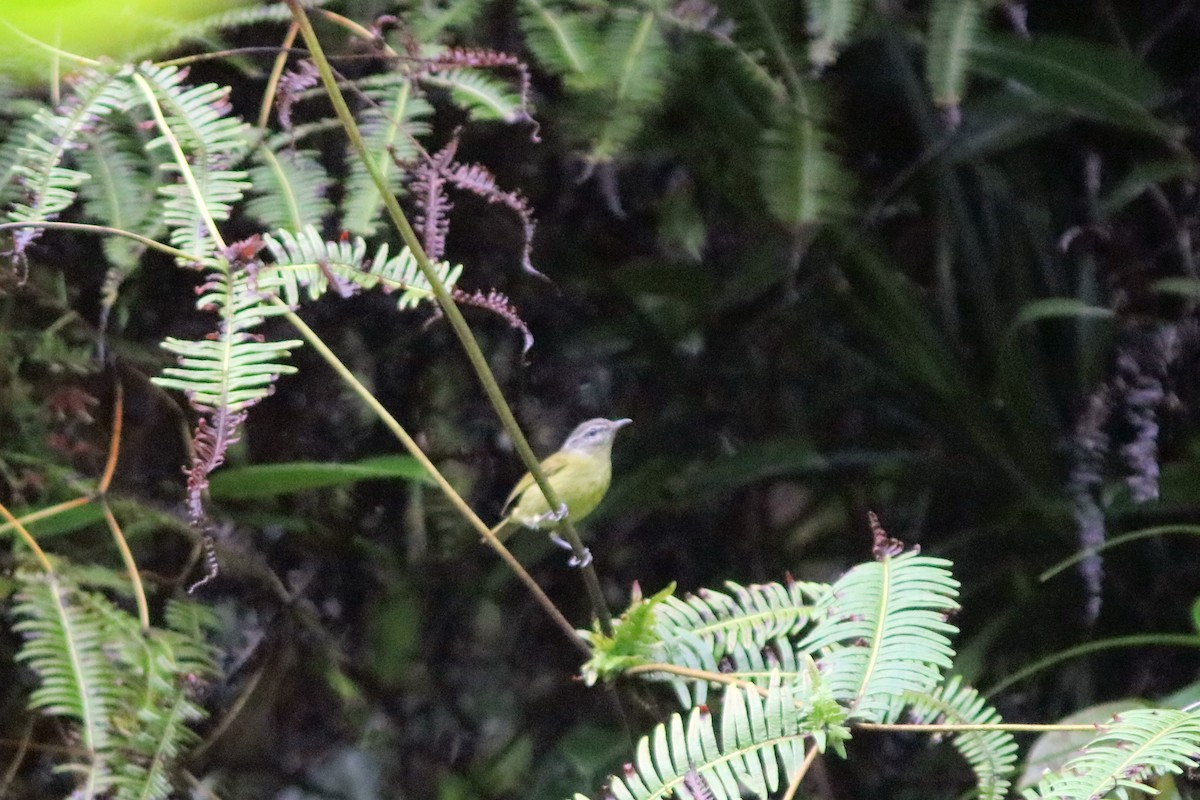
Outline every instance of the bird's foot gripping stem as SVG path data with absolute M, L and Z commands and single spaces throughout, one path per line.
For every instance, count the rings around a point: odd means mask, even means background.
M 561 503 L 557 509 L 546 513 L 546 520 L 554 522 L 558 522 L 564 519 L 568 513 L 568 507 L 566 503 Z
M 582 568 L 592 564 L 592 556 L 589 549 L 584 548 L 582 558 L 576 556 L 572 545 L 563 539 L 556 533 L 551 533 L 550 538 L 553 543 L 563 549 L 572 552 L 572 554 L 568 561 L 568 566 Z

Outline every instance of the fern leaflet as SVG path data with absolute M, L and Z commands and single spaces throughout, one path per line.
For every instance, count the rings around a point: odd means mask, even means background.
M 807 0 L 806 5 L 808 20 L 808 28 L 811 38 L 809 44 L 809 60 L 814 69 L 820 71 L 834 62 L 845 43 L 853 32 L 865 4 L 864 0 Z
M 119 705 L 117 673 L 104 648 L 110 645 L 104 619 L 76 601 L 75 589 L 57 575 L 36 575 L 25 579 L 17 600 L 15 629 L 27 638 L 16 659 L 27 662 L 39 676 L 40 684 L 30 697 L 30 707 L 48 714 L 68 717 L 79 723 L 83 746 L 93 755 L 92 771 L 100 773 L 105 771 L 98 758 L 110 747 L 114 736 L 110 716 Z
M 422 77 L 425 84 L 447 90 L 455 104 L 466 110 L 471 118 L 478 120 L 495 120 L 512 123 L 526 116 L 520 96 L 504 81 L 476 69 L 456 68 L 437 72 Z
M 82 137 L 94 130 L 103 117 L 124 106 L 129 98 L 128 85 L 123 79 L 123 73 L 93 71 L 83 77 L 61 109 L 56 113 L 46 109 L 39 110 L 34 119 L 34 128 L 27 131 L 24 146 L 18 150 L 17 163 L 13 171 L 22 188 L 22 197 L 10 207 L 6 217 L 11 222 L 45 222 L 53 219 L 74 202 L 77 188 L 89 177 L 87 173 L 65 166 L 70 153 L 81 146 Z M 14 237 L 14 251 L 19 257 L 41 232 L 37 227 L 18 230 Z
M 655 610 L 657 642 L 652 651 L 652 660 L 714 672 L 719 670 L 721 659 L 728 657 L 741 677 L 765 683 L 771 666 L 794 672 L 793 648 L 786 639 L 797 635 L 809 623 L 817 601 L 828 589 L 828 585 L 802 582 L 773 583 L 744 587 L 729 581 L 730 594 L 703 590 L 684 599 L 668 597 Z M 669 677 L 682 704 L 689 705 L 706 702 L 708 685 L 702 682 L 694 685 Z M 776 641 L 786 663 L 769 665 L 764 661 L 763 650 Z M 750 678 L 742 673 L 742 667 L 762 670 Z
M 973 44 L 981 28 L 984 6 L 983 0 L 936 0 L 931 11 L 926 57 L 926 77 L 936 105 L 949 109 L 956 109 L 961 102 L 967 78 Z
M 641 129 L 650 110 L 664 93 L 667 75 L 668 49 L 655 14 L 649 11 L 636 16 L 618 18 L 610 27 L 605 38 L 604 51 L 620 55 L 616 63 L 617 71 L 610 76 L 611 83 L 603 94 L 605 101 L 603 121 L 593 143 L 591 158 L 597 161 L 609 160 L 625 149 Z
M 824 98 L 819 87 L 807 84 L 799 100 L 800 106 L 785 108 L 777 120 L 764 130 L 760 156 L 760 173 L 764 196 L 769 210 L 776 219 L 792 228 L 820 224 L 845 213 L 853 183 L 830 148 L 831 136 L 826 132 L 827 117 Z
M 319 161 L 315 152 L 310 150 L 299 151 L 289 148 L 276 149 L 264 144 L 255 149 L 256 165 L 249 170 L 253 197 L 246 203 L 246 212 L 273 228 L 301 229 L 308 225 L 319 225 L 332 210 L 333 206 L 327 195 L 331 180 Z
M 256 278 L 258 287 L 278 294 L 290 305 L 299 304 L 303 293 L 311 300 L 322 296 L 333 285 L 345 295 L 360 289 L 367 290 L 379 286 L 386 293 L 399 292 L 397 305 L 400 310 L 413 307 L 421 301 L 432 297 L 432 289 L 417 265 L 415 258 L 407 248 L 389 259 L 387 244 L 381 246 L 368 261 L 366 243 L 360 236 L 351 242 L 324 241 L 315 228 L 310 226 L 295 234 L 283 229 L 264 237 L 264 243 L 275 261 L 261 268 Z M 442 262 L 435 265 L 439 277 L 448 288 L 453 288 L 463 268 Z
M 684 782 L 690 772 L 698 773 L 710 788 L 715 800 L 735 800 L 743 796 L 740 786 L 745 786 L 753 796 L 764 799 L 779 787 L 782 779 L 794 772 L 804 758 L 803 738 L 806 733 L 792 688 L 776 679 L 764 699 L 755 691 L 731 689 L 724 693 L 719 736 L 712 714 L 705 708 L 692 708 L 685 725 L 681 716 L 676 714 L 638 742 L 634 763 L 626 766 L 624 773 L 611 779 L 607 792 L 616 800 L 658 800 L 674 794 L 684 798 Z M 574 800 L 587 800 L 581 794 Z
M 150 150 L 170 145 L 175 157 L 161 167 L 166 174 L 178 175 L 181 180 L 158 187 L 165 199 L 164 218 L 171 231 L 171 243 L 199 261 L 211 255 L 215 244 L 221 241 L 216 223 L 226 220 L 247 186 L 246 173 L 229 169 L 246 147 L 245 125 L 237 118 L 229 115 L 228 89 L 212 84 L 188 87 L 182 84 L 187 72 L 171 67 L 163 68 L 143 63 L 136 76 L 145 82 L 144 98 L 159 119 L 160 135 L 146 146 Z
M 571 12 L 555 10 L 540 0 L 522 0 L 521 25 L 526 44 L 542 66 L 551 72 L 566 76 L 570 85 L 577 89 L 586 88 L 586 83 L 594 80 L 594 66 L 601 49 L 601 38 L 597 22 L 594 18 Z
M 1008 731 L 993 730 L 989 731 L 963 731 L 952 734 L 951 742 L 971 767 L 976 776 L 979 800 L 1005 800 L 1010 784 L 1009 777 L 1014 772 L 1018 749 L 1015 738 Z M 959 676 L 954 676 L 929 695 L 910 696 L 912 704 L 909 713 L 915 723 L 980 724 L 1000 723 L 1001 719 L 995 709 L 988 705 L 975 689 L 963 684 Z
M 950 667 L 953 654 L 948 636 L 957 631 L 945 618 L 958 607 L 956 602 L 958 583 L 948 571 L 949 562 L 910 552 L 857 566 L 837 581 L 817 606 L 814 630 L 798 644 L 798 649 L 815 657 L 837 700 L 849 703 L 852 717 L 874 722 L 893 721 L 902 709 L 904 692 L 930 692 L 939 681 L 942 670 Z
M 206 283 L 200 288 L 199 309 L 220 314 L 218 331 L 214 338 L 192 341 L 168 337 L 161 346 L 179 357 L 179 366 L 164 368 L 163 375 L 152 379 L 158 385 L 183 391 L 194 405 L 206 411 L 225 410 L 232 413 L 243 411 L 271 393 L 274 381 L 281 375 L 295 372 L 295 368 L 283 362 L 290 350 L 303 345 L 299 340 L 270 342 L 251 332 L 267 318 L 284 313 L 287 309 L 267 303 L 257 290 L 247 268 L 230 267 L 210 271 Z
M 1181 773 L 1184 769 L 1200 766 L 1197 755 L 1200 750 L 1200 713 L 1171 709 L 1136 709 L 1118 713 L 1083 750 L 1056 772 L 1044 777 L 1037 786 L 1026 790 L 1021 796 L 1027 800 L 1058 798 L 1077 798 L 1089 800 L 1114 794 L 1127 798 L 1130 790 L 1151 794 L 1158 793 L 1145 782 L 1152 776 Z
M 411 161 L 419 155 L 416 140 L 430 131 L 429 118 L 434 110 L 406 77 L 396 74 L 383 76 L 385 80 L 364 82 L 363 91 L 374 103 L 360 114 L 360 129 L 367 146 L 368 156 L 375 163 L 393 194 L 400 193 L 405 175 L 399 164 Z M 348 148 L 346 156 L 349 166 L 342 211 L 342 228 L 354 234 L 368 236 L 375 233 L 383 203 L 380 193 L 356 152 Z

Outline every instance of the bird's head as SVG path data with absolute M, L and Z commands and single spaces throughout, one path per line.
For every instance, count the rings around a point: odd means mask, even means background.
M 613 441 L 618 430 L 631 422 L 631 419 L 608 420 L 601 417 L 584 422 L 577 426 L 564 443 L 561 450 L 587 454 L 593 454 L 597 455 L 611 451 Z

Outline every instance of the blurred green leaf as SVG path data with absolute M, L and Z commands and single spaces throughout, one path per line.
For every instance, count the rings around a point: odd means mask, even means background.
M 995 79 L 1019 83 L 1064 113 L 1170 140 L 1179 139 L 1180 129 L 1157 119 L 1150 110 L 1162 100 L 1162 91 L 1156 75 L 1137 57 L 1118 48 L 1068 37 L 1040 36 L 1032 40 L 993 36 L 974 42 L 974 70 Z
M 103 512 L 95 502 L 69 509 L 33 522 L 24 523 L 26 528 L 35 539 L 69 533 L 82 529 L 103 519 Z M 12 536 L 12 527 L 10 523 L 0 524 L 0 536 Z M 13 514 L 19 518 L 38 510 L 33 508 L 15 509 Z
M 1150 289 L 1154 291 L 1177 296 L 1187 299 L 1200 299 L 1200 279 L 1185 277 L 1162 278 L 1152 283 Z
M 1042 735 L 1034 743 L 1028 754 L 1025 770 L 1018 784 L 1018 789 L 1037 784 L 1045 771 L 1058 769 L 1080 748 L 1095 737 L 1095 733 L 1089 731 L 1073 732 L 1053 732 Z M 1110 721 L 1115 714 L 1133 709 L 1144 708 L 1149 705 L 1144 701 L 1135 699 L 1125 699 L 1095 705 L 1078 711 L 1060 720 L 1059 724 L 1099 724 Z
M 1198 172 L 1196 161 L 1188 156 L 1178 156 L 1172 158 L 1148 160 L 1135 164 L 1124 177 L 1100 198 L 1099 204 L 1102 215 L 1110 216 L 1119 212 L 1139 197 L 1151 187 L 1159 184 L 1181 179 L 1194 179 Z
M 428 482 L 429 478 L 418 462 L 407 456 L 382 456 L 349 463 L 293 462 L 232 468 L 214 473 L 210 483 L 210 494 L 215 499 L 246 499 L 268 497 L 314 489 L 348 485 L 365 480 L 396 479 Z
M 419 597 L 405 587 L 397 587 L 385 597 L 373 604 L 368 622 L 368 636 L 372 671 L 385 686 L 398 686 L 403 681 L 419 651 L 422 611 Z

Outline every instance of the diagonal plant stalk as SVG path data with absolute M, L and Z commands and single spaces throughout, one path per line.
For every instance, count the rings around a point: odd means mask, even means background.
M 551 507 L 560 508 L 563 504 L 544 472 L 519 426 L 480 348 L 464 318 L 430 261 L 413 229 L 393 194 L 389 191 L 376 163 L 370 158 L 359 128 L 339 88 L 331 67 L 300 0 L 286 0 L 317 68 L 336 113 L 351 143 L 379 191 L 393 223 L 414 256 L 419 268 L 431 287 L 438 303 L 462 345 L 489 399 L 521 458 Z M 594 568 L 589 562 L 581 570 L 586 590 L 602 630 L 608 636 L 612 631 L 612 617 L 606 603 Z M 575 558 L 581 562 L 587 561 L 587 551 L 569 518 L 565 517 L 558 523 L 558 530 L 571 545 Z
M 124 394 L 123 387 L 118 376 L 115 385 L 115 396 L 113 412 L 112 432 L 106 464 L 96 491 L 104 517 L 130 578 L 138 611 L 139 621 L 143 632 L 149 631 L 150 626 L 148 604 L 142 580 L 131 550 L 118 522 L 111 509 L 107 495 L 118 462 L 123 421 Z
M 45 553 L 22 523 L 9 511 L 7 507 L 0 503 L 0 516 L 4 517 L 32 551 L 44 571 L 50 575 L 56 574 L 53 566 Z
M 305 340 L 338 374 L 341 378 L 376 414 L 407 450 L 423 467 L 454 506 L 531 591 L 537 601 L 578 648 L 589 656 L 592 651 L 557 607 L 519 562 L 457 492 L 402 426 L 331 350 L 324 343 L 316 333 L 291 310 L 283 315 L 296 329 Z M 273 298 L 276 305 L 287 306 L 281 299 Z
M 170 126 L 167 122 L 153 89 L 143 76 L 135 71 L 132 78 L 146 98 L 148 106 L 154 118 L 158 130 L 168 143 L 180 173 L 213 240 L 213 249 L 222 253 L 227 246 L 212 216 L 188 159 Z M 187 261 L 195 261 L 194 257 L 189 256 Z

